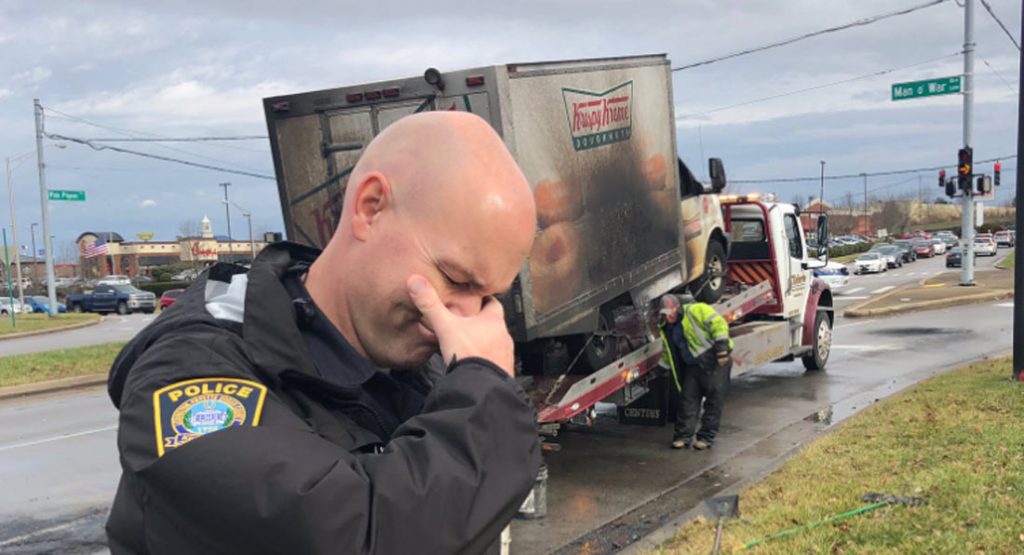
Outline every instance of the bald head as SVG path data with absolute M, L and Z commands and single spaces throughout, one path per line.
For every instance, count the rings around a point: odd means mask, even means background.
M 461 112 L 427 112 L 404 117 L 381 132 L 367 147 L 349 177 L 340 222 L 334 236 L 311 270 L 306 284 L 318 305 L 353 345 L 370 360 L 382 366 L 395 367 L 413 365 L 430 354 L 417 327 L 418 313 L 408 299 L 403 285 L 412 274 L 427 276 L 451 311 L 468 315 L 479 311 L 485 297 L 506 291 L 531 247 L 536 226 L 536 214 L 530 187 L 508 150 L 492 128 L 481 117 Z M 396 346 L 416 354 L 405 361 L 391 347 Z

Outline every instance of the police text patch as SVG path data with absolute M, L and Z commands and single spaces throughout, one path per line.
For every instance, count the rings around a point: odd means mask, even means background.
M 164 387 L 156 391 L 153 398 L 157 453 L 161 457 L 169 450 L 179 447 L 200 436 L 233 426 L 258 425 L 267 389 L 263 384 L 248 380 L 229 378 L 202 378 L 183 381 Z

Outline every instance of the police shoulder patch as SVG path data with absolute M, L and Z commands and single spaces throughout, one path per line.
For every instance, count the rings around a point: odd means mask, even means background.
M 267 390 L 266 386 L 254 381 L 231 378 L 201 378 L 178 382 L 159 389 L 153 395 L 154 417 L 158 456 L 162 457 L 167 451 L 181 446 L 203 435 L 234 426 L 256 426 L 259 422 Z

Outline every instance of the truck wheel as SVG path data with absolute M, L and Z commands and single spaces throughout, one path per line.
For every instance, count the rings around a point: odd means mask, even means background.
M 82 313 L 83 311 L 81 304 L 77 303 L 73 303 L 71 307 L 71 311 L 75 313 Z
M 583 349 L 578 361 L 570 373 L 574 375 L 580 374 L 585 375 L 601 369 L 610 364 L 616 359 L 618 354 L 616 337 L 610 334 L 613 330 L 610 317 L 602 310 L 599 317 L 598 328 L 592 339 L 587 335 L 579 335 L 572 338 L 569 343 L 569 354 L 573 359 Z
M 690 286 L 691 292 L 698 301 L 710 304 L 717 302 L 721 297 L 725 289 L 726 263 L 726 255 L 724 246 L 719 242 L 712 239 L 708 245 L 705 257 L 705 266 L 703 274 Z
M 815 318 L 815 332 L 811 351 L 802 356 L 802 362 L 806 369 L 810 371 L 821 370 L 825 368 L 830 354 L 832 339 L 832 324 L 831 320 L 825 311 L 817 310 Z
M 117 314 L 122 315 L 126 315 L 130 313 L 130 312 L 126 303 L 122 301 L 118 302 L 116 310 Z

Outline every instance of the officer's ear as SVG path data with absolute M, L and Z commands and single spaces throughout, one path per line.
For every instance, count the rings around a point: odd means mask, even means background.
M 370 172 L 364 176 L 363 180 L 359 183 L 351 200 L 353 213 L 352 224 L 352 235 L 358 239 L 365 241 L 369 235 L 370 230 L 379 220 L 380 215 L 392 200 L 391 186 L 385 175 L 379 172 Z

